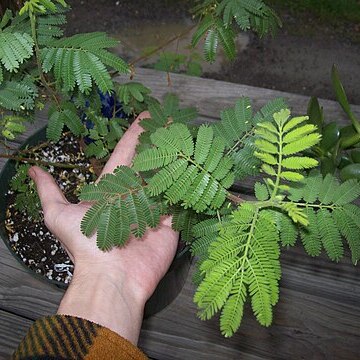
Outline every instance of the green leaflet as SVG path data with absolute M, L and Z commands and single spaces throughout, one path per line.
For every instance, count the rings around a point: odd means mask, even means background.
M 52 107 L 49 110 L 49 120 L 47 130 L 47 138 L 54 141 L 58 141 L 60 138 L 65 124 L 74 135 L 79 136 L 84 132 L 84 126 L 78 115 L 75 107 L 72 103 L 68 102 L 64 102 L 59 109 Z
M 331 213 L 326 209 L 320 209 L 317 213 L 317 222 L 322 243 L 325 250 L 330 259 L 338 262 L 342 258 L 343 254 L 343 246 L 341 238 L 340 233 L 337 226 L 334 222 Z
M 194 211 L 190 209 L 185 209 L 180 207 L 176 207 L 172 213 L 172 228 L 177 231 L 181 232 L 180 235 L 182 241 L 188 244 L 192 243 L 194 240 L 193 229 L 195 225 L 199 222 L 202 217 Z
M 278 192 L 287 189 L 287 185 L 282 184 L 282 180 L 294 182 L 298 182 L 302 180 L 304 176 L 300 171 L 304 169 L 310 169 L 318 165 L 317 160 L 304 156 L 291 156 L 294 154 L 299 153 L 311 147 L 320 141 L 320 136 L 316 131 L 316 127 L 311 124 L 303 124 L 309 118 L 305 117 L 300 117 L 290 118 L 290 111 L 287 109 L 283 109 L 273 114 L 273 121 L 263 121 L 256 128 L 255 133 L 258 137 L 255 141 L 255 145 L 258 151 L 253 152 L 255 156 L 260 159 L 263 163 L 261 167 L 266 174 L 277 177 L 275 182 L 267 178 L 267 183 L 273 187 L 272 196 L 273 200 Z M 301 221 L 301 218 L 296 217 L 296 221 Z
M 104 175 L 97 184 L 92 184 L 84 186 L 80 195 L 81 201 L 90 201 L 94 203 L 84 216 L 81 225 L 81 230 L 86 236 L 90 236 L 97 228 L 97 242 L 102 249 L 109 249 L 114 246 L 120 246 L 125 244 L 131 233 L 137 237 L 142 237 L 148 227 L 155 227 L 159 224 L 160 218 L 160 208 L 153 200 L 149 198 L 145 191 L 140 178 L 139 179 L 133 170 L 125 166 L 121 166 L 115 169 L 114 173 Z
M 204 56 L 206 60 L 207 61 L 211 63 L 215 61 L 216 54 L 218 45 L 218 34 L 215 29 L 211 28 L 207 33 L 204 44 Z
M 148 180 L 148 191 L 152 196 L 163 194 L 170 204 L 181 202 L 185 208 L 191 208 L 199 212 L 211 208 L 217 209 L 224 203 L 226 196 L 226 190 L 234 183 L 234 176 L 232 172 L 233 163 L 230 157 L 223 154 L 224 150 L 223 141 L 214 137 L 212 128 L 205 125 L 200 126 L 195 142 L 187 125 L 176 123 L 164 128 L 160 128 L 150 136 L 153 147 L 146 149 L 135 157 L 133 166 L 136 171 L 146 171 L 164 167 Z
M 225 336 L 230 336 L 240 327 L 244 303 L 247 296 L 251 298 L 253 311 L 260 323 L 267 326 L 271 323 L 272 315 L 272 306 L 278 301 L 278 281 L 280 277 L 278 234 L 275 225 L 270 221 L 265 211 L 261 212 L 257 209 L 248 205 L 238 207 L 237 211 L 233 213 L 233 220 L 221 228 L 221 234 L 209 247 L 209 258 L 201 264 L 201 270 L 206 274 L 196 293 L 194 299 L 200 310 L 200 318 L 205 319 L 212 317 L 217 311 L 222 310 L 220 324 L 222 332 Z
M 0 85 L 0 107 L 4 108 L 8 110 L 19 111 L 26 109 L 27 110 L 32 110 L 35 105 L 35 100 L 38 95 L 37 88 L 26 78 L 20 81 L 3 81 Z
M 117 208 L 112 206 L 108 206 L 100 215 L 98 224 L 97 241 L 97 245 L 100 249 L 105 250 L 110 250 L 113 244 L 114 239 L 117 239 L 118 235 L 119 223 L 119 216 Z
M 297 227 L 290 217 L 283 213 L 277 213 L 278 221 L 278 229 L 280 233 L 280 239 L 282 246 L 294 246 L 297 240 L 298 234 L 298 229 Z
M 306 252 L 311 256 L 319 256 L 322 248 L 322 244 L 316 214 L 313 209 L 309 208 L 311 209 L 306 209 L 306 215 L 309 221 L 309 226 L 306 228 L 300 228 L 300 234 L 303 245 Z
M 107 205 L 107 201 L 99 201 L 87 211 L 81 223 L 81 230 L 84 235 L 88 237 L 94 232 L 97 227 L 98 222 L 99 223 L 101 215 Z
M 336 209 L 332 212 L 332 216 L 338 228 L 343 236 L 346 240 L 348 244 L 351 251 L 352 257 L 352 262 L 356 265 L 358 260 L 360 259 L 360 244 L 358 235 L 360 227 L 358 220 L 356 222 L 355 218 L 360 214 L 359 208 L 351 204 L 347 204 L 341 209 Z
M 274 11 L 266 5 L 260 0 L 247 0 L 243 1 L 233 0 L 224 0 L 216 2 L 216 7 L 213 2 L 205 1 L 195 7 L 195 12 L 199 15 L 203 17 L 192 38 L 191 46 L 196 46 L 203 37 L 205 37 L 204 53 L 207 60 L 211 62 L 215 60 L 217 41 L 221 44 L 226 55 L 229 59 L 233 59 L 236 53 L 235 42 L 235 37 L 236 33 L 233 29 L 245 31 L 251 29 L 256 32 L 261 36 L 270 33 L 274 34 L 278 27 L 281 27 L 281 21 Z
M 263 201 L 268 199 L 269 198 L 269 194 L 267 186 L 258 182 L 256 182 L 254 188 L 255 192 L 255 196 L 258 200 Z
M 199 129 L 195 148 L 194 157 L 195 161 L 199 164 L 202 165 L 208 157 L 213 140 L 213 132 L 212 128 L 205 125 L 201 125 Z M 192 155 L 192 151 L 191 151 L 186 154 L 187 156 L 191 156 Z M 188 150 L 192 150 L 191 148 Z M 191 139 L 190 136 L 189 139 Z
M 360 255 L 360 243 L 358 235 L 359 227 L 358 222 L 359 208 L 351 202 L 357 199 L 360 193 L 359 181 L 353 179 L 344 182 L 340 185 L 335 176 L 328 174 L 324 179 L 318 171 L 312 171 L 303 181 L 294 188 L 289 188 L 290 193 L 289 198 L 294 203 L 287 203 L 288 207 L 294 206 L 298 209 L 303 208 L 309 223 L 308 227 L 299 229 L 303 244 L 307 253 L 312 256 L 318 256 L 323 248 L 324 248 L 329 258 L 335 261 L 339 261 L 343 255 L 343 246 L 340 234 L 345 238 L 351 251 L 353 263 L 356 263 Z
M 16 72 L 24 61 L 30 58 L 33 54 L 34 41 L 29 34 L 25 33 L 13 32 L 6 31 L 0 31 L 0 61 L 3 65 L 7 71 Z
M 72 36 L 72 37 L 49 41 L 46 46 L 41 51 L 43 72 L 47 73 L 54 69 L 54 73 L 56 80 L 65 91 L 73 91 L 76 84 L 82 93 L 89 93 L 92 88 L 93 82 L 98 86 L 101 92 L 106 93 L 113 89 L 113 84 L 110 75 L 107 70 L 106 66 L 109 66 L 120 72 L 124 73 L 128 72 L 128 67 L 123 60 L 108 52 L 105 48 L 116 46 L 117 42 L 112 39 L 107 37 L 105 33 L 95 32 L 96 33 L 80 34 Z

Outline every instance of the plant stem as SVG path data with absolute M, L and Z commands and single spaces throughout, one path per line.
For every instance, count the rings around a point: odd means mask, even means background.
M 51 95 L 59 107 L 60 103 L 55 92 L 49 85 L 47 81 L 43 72 L 41 63 L 40 58 L 40 50 L 37 38 L 36 23 L 36 17 L 34 13 L 30 12 L 29 16 L 30 18 L 31 27 L 32 35 L 34 41 L 35 47 L 35 55 L 36 61 L 40 76 L 40 79 L 42 83 L 47 90 Z
M 180 156 L 185 159 L 190 163 L 196 167 L 203 173 L 207 173 L 209 172 L 190 157 L 185 155 L 186 154 L 181 153 Z M 237 205 L 244 201 L 243 200 L 243 199 L 231 193 L 225 189 L 226 193 L 226 197 L 231 201 Z M 214 179 L 210 173 L 209 176 L 213 179 Z M 220 183 L 219 181 L 215 179 L 218 183 Z
M 334 210 L 335 207 L 336 209 L 336 205 L 330 205 L 318 204 L 302 203 L 297 202 L 293 204 L 297 205 L 296 206 L 308 208 L 309 207 L 311 208 L 326 209 Z M 283 203 L 288 203 L 286 202 L 280 202 Z
M 231 153 L 235 152 L 235 151 L 244 141 L 246 139 L 254 134 L 255 127 L 254 127 L 249 131 L 245 132 L 241 139 L 237 140 L 233 146 L 226 152 L 226 155 L 230 155 Z
M 84 166 L 80 165 L 70 164 L 55 162 L 49 162 L 41 160 L 37 160 L 29 158 L 13 155 L 0 153 L 0 158 L 5 158 L 17 161 L 24 162 L 37 165 L 51 166 L 56 167 L 68 169 L 81 169 L 88 170 L 89 168 L 88 166 Z
M 244 200 L 240 198 L 240 197 L 233 194 L 229 192 L 227 192 L 227 197 L 229 200 L 237 205 L 243 202 Z
M 279 126 L 279 143 L 278 141 L 279 146 L 278 155 L 279 153 L 278 163 L 278 167 L 276 176 L 276 180 L 274 188 L 270 200 L 274 200 L 275 196 L 276 197 L 278 189 L 280 182 L 280 176 L 282 169 L 282 157 L 283 137 L 283 125 Z

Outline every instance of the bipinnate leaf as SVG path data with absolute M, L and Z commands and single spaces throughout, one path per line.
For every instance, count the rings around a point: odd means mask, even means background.
M 266 179 L 266 182 L 273 188 L 272 195 L 273 199 L 278 192 L 287 192 L 289 189 L 289 185 L 283 184 L 283 180 L 293 182 L 301 182 L 304 178 L 303 170 L 316 167 L 318 163 L 316 160 L 306 156 L 294 155 L 310 148 L 320 141 L 320 135 L 316 131 L 316 126 L 304 123 L 308 118 L 307 116 L 291 118 L 289 109 L 283 109 L 273 114 L 273 121 L 263 121 L 256 127 L 255 132 L 256 135 L 255 146 L 258 150 L 253 153 L 262 163 L 261 167 L 262 171 L 271 176 L 277 177 L 275 182 L 271 179 Z M 294 214 L 293 220 L 301 223 L 306 224 L 306 220 L 302 215 L 298 216 Z M 291 208 L 293 212 L 296 208 Z
M 304 178 L 303 182 L 294 187 L 289 187 L 289 200 L 298 202 L 296 204 L 291 202 L 286 205 L 289 209 L 293 207 L 304 207 L 304 211 L 308 221 L 307 228 L 299 227 L 300 233 L 304 247 L 307 253 L 312 256 L 318 256 L 323 247 L 331 260 L 335 261 L 339 261 L 342 257 L 344 253 L 341 235 L 345 238 L 351 251 L 352 261 L 356 264 L 360 255 L 360 241 L 358 233 L 360 227 L 359 222 L 360 211 L 358 207 L 350 202 L 357 199 L 360 193 L 359 181 L 353 179 L 340 183 L 333 175 L 327 174 L 324 179 L 318 171 L 313 170 L 308 176 Z
M 99 201 L 99 202 L 92 206 L 86 213 L 84 217 L 81 222 L 81 230 L 84 235 L 88 237 L 91 236 L 97 227 L 100 220 L 101 215 L 104 211 L 104 210 L 108 205 L 106 201 Z
M 102 250 L 110 250 L 112 246 L 115 238 L 117 239 L 119 224 L 120 220 L 117 208 L 113 206 L 108 206 L 100 215 L 98 226 L 97 237 L 97 246 Z
M 63 102 L 59 108 L 51 107 L 49 110 L 49 120 L 47 130 L 47 138 L 54 141 L 58 141 L 60 138 L 65 124 L 74 135 L 79 136 L 84 132 L 84 126 L 77 113 L 77 111 L 74 105 L 68 102 Z
M 108 249 L 114 246 L 121 246 L 126 243 L 131 233 L 136 237 L 142 237 L 148 227 L 154 227 L 158 226 L 160 219 L 160 208 L 148 195 L 141 180 L 131 168 L 124 166 L 120 166 L 114 170 L 114 172 L 103 176 L 97 184 L 92 184 L 84 186 L 79 197 L 83 201 L 90 201 L 94 203 L 87 212 L 81 224 L 81 230 L 86 236 L 90 236 L 97 228 L 97 240 L 101 248 Z
M 73 91 L 76 84 L 82 93 L 89 93 L 92 88 L 94 82 L 103 93 L 109 92 L 113 89 L 113 85 L 107 66 L 126 74 L 129 70 L 128 66 L 122 59 L 107 51 L 106 48 L 116 46 L 117 41 L 107 37 L 106 33 L 94 32 L 94 33 L 78 34 L 68 38 L 56 39 L 49 41 L 45 47 L 41 49 L 41 54 L 43 71 L 47 73 L 53 69 L 56 80 L 61 87 L 66 91 Z
M 200 310 L 199 316 L 203 319 L 208 319 L 222 309 L 220 324 L 223 335 L 231 337 L 240 325 L 245 301 L 247 296 L 251 298 L 253 312 L 261 324 L 267 326 L 272 322 L 272 307 L 278 300 L 278 282 L 280 278 L 278 235 L 276 227 L 266 212 L 262 213 L 257 209 L 248 205 L 239 206 L 237 211 L 233 213 L 233 220 L 222 227 L 219 238 L 212 242 L 208 250 L 209 254 L 208 259 L 201 264 L 201 269 L 206 276 L 200 284 L 194 298 Z
M 21 64 L 22 64 L 33 55 L 34 42 L 32 38 L 29 34 L 25 33 L 15 32 L 6 31 L 0 31 L 0 63 L 2 63 L 6 70 L 10 72 L 17 72 Z
M 268 33 L 274 34 L 278 28 L 282 25 L 280 20 L 276 13 L 261 0 L 244 1 L 232 0 L 223 0 L 217 2 L 214 7 L 214 3 L 210 1 L 205 1 L 195 6 L 195 12 L 202 16 L 204 16 L 193 36 L 192 42 L 192 46 L 196 46 L 202 37 L 206 36 L 212 30 L 218 34 L 219 40 L 227 57 L 233 59 L 235 55 L 235 30 L 245 31 L 251 29 L 259 34 L 259 36 L 263 36 Z M 204 53 L 207 54 L 207 48 Z
M 161 128 L 149 136 L 153 146 L 139 153 L 134 160 L 134 169 L 137 171 L 160 170 L 148 180 L 148 190 L 152 197 L 163 194 L 170 204 L 182 203 L 185 208 L 191 208 L 199 212 L 211 208 L 216 209 L 222 206 L 226 197 L 226 190 L 234 183 L 234 176 L 232 172 L 233 163 L 230 157 L 224 154 L 224 144 L 222 140 L 215 138 L 211 127 L 203 125 L 199 128 L 195 141 L 189 129 L 185 124 L 175 123 L 165 128 Z

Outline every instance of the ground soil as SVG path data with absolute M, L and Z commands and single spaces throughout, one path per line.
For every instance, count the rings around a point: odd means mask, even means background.
M 301 14 L 297 15 L 281 12 L 284 26 L 275 38 L 267 38 L 259 40 L 257 36 L 250 34 L 249 41 L 233 63 L 226 62 L 214 71 L 207 69 L 204 76 L 227 81 L 257 86 L 324 98 L 334 99 L 334 94 L 331 87 L 330 74 L 332 64 L 337 63 L 344 86 L 352 103 L 360 105 L 360 57 L 359 24 L 349 24 L 341 23 L 336 26 L 325 24 L 309 14 Z M 88 31 L 106 31 L 112 34 L 117 34 L 124 31 L 132 32 L 144 26 L 151 24 L 177 23 L 181 22 L 188 23 L 192 21 L 188 11 L 191 6 L 191 1 L 175 1 L 137 0 L 127 1 L 105 0 L 92 0 L 82 1 L 68 0 L 73 8 L 70 13 L 67 34 Z

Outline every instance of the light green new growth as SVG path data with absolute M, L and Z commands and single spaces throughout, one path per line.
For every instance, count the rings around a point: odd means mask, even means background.
M 244 304 L 247 297 L 251 297 L 253 310 L 259 322 L 266 326 L 270 325 L 272 320 L 272 306 L 278 302 L 278 282 L 280 278 L 279 245 L 279 234 L 270 214 L 253 204 L 243 204 L 233 213 L 231 222 L 220 227 L 220 234 L 215 241 L 210 244 L 208 251 L 208 259 L 203 262 L 200 269 L 206 275 L 193 298 L 200 310 L 199 315 L 201 319 L 208 319 L 221 309 L 220 327 L 223 335 L 230 336 L 236 331 L 240 324 L 242 318 Z
M 213 124 L 214 133 L 225 141 L 227 152 L 232 158 L 234 162 L 234 171 L 237 179 L 240 179 L 258 174 L 260 166 L 260 161 L 254 155 L 255 148 L 254 139 L 254 127 L 261 122 L 273 120 L 273 114 L 286 107 L 285 101 L 281 98 L 271 101 L 261 108 L 257 113 L 253 115 L 250 100 L 244 97 L 236 101 L 235 107 L 223 110 L 220 114 L 220 121 Z

